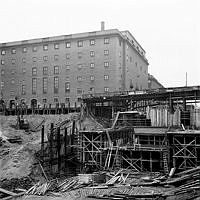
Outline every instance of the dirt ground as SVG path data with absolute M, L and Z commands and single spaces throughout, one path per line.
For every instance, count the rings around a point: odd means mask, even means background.
M 34 154 L 40 150 L 41 130 L 34 132 L 29 131 L 28 133 L 23 130 L 17 130 L 15 126 L 16 126 L 17 118 L 16 116 L 0 116 L 0 187 L 11 190 L 16 186 L 16 182 L 21 182 L 18 187 L 22 187 L 24 181 L 26 189 L 32 184 L 31 182 L 41 178 L 41 172 L 39 172 L 37 178 L 37 173 L 34 173 L 34 178 L 32 173 L 34 164 L 38 161 L 35 160 Z M 23 116 L 30 122 L 33 127 L 37 127 L 39 125 L 44 121 L 45 131 L 45 140 L 47 131 L 50 127 L 51 122 L 56 124 L 71 118 L 78 114 L 70 114 L 68 115 L 35 115 Z M 21 140 L 21 143 L 13 143 L 9 142 L 9 139 L 17 139 Z

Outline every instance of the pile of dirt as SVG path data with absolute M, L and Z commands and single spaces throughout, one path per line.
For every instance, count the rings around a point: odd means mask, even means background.
M 41 131 L 31 132 L 32 131 L 26 132 L 23 130 L 16 130 L 17 116 L 0 116 L 0 136 L 1 140 L 0 151 L 0 178 L 1 186 L 6 189 L 10 188 L 12 189 L 16 187 L 24 185 L 24 189 L 32 184 L 32 182 L 40 180 L 42 175 L 40 167 L 38 167 L 38 162 L 35 158 L 35 154 L 40 150 L 41 146 L 40 142 L 41 140 Z M 49 129 L 51 123 L 57 124 L 70 119 L 77 115 L 75 112 L 75 114 L 63 115 L 36 115 L 24 116 L 24 118 L 31 122 L 33 126 L 37 126 L 37 124 L 43 124 L 45 128 L 45 137 Z M 17 137 L 21 139 L 21 143 L 18 142 L 14 143 L 9 142 L 9 138 L 15 138 Z

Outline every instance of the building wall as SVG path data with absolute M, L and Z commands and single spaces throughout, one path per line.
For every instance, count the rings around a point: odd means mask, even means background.
M 148 89 L 153 89 L 164 88 L 164 86 L 152 75 L 148 74 Z
M 144 72 L 147 68 L 148 64 L 144 57 L 139 54 L 121 33 L 117 29 L 102 31 L 53 37 L 33 40 L 0 44 L 0 49 L 1 53 L 0 57 L 1 83 L 1 91 L 4 100 L 8 103 L 17 96 L 21 99 L 24 99 L 29 106 L 31 103 L 31 99 L 37 99 L 38 103 L 54 104 L 58 101 L 60 103 L 66 103 L 69 99 L 72 106 L 85 93 L 90 93 L 94 92 L 99 93 L 105 92 L 106 88 L 109 91 L 130 90 L 130 80 L 134 81 L 133 87 L 135 88 L 137 84 L 143 88 L 147 88 L 146 74 Z M 58 84 L 59 86 L 58 93 L 54 93 L 54 80 L 57 76 L 59 80 Z M 43 79 L 47 77 L 47 93 L 43 93 Z M 33 94 L 32 89 L 33 79 L 37 80 L 36 94 Z M 140 65 L 144 67 L 143 71 L 137 71 L 136 61 L 140 67 Z M 70 84 L 70 90 L 66 92 L 66 83 Z M 48 68 L 47 73 L 43 73 L 44 67 Z M 82 41 L 82 46 L 78 46 L 78 41 Z M 23 86 L 25 90 L 24 94 L 22 90 Z M 59 69 L 54 70 L 57 65 Z M 43 49 L 47 45 L 48 49 Z M 66 47 L 70 42 L 70 46 Z M 105 65 L 109 62 L 109 66 Z M 108 43 L 104 44 L 106 40 Z

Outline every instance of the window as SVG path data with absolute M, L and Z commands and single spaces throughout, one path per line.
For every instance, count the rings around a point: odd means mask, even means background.
M 70 65 L 66 65 L 66 71 L 70 70 Z
M 45 76 L 43 79 L 43 94 L 47 94 L 48 82 L 48 80 Z
M 71 42 L 66 42 L 66 48 L 70 48 L 71 46 Z
M 25 63 L 26 63 L 26 58 L 22 58 L 22 62 Z
M 91 81 L 94 81 L 95 79 L 94 75 L 91 75 L 90 78 Z
M 15 61 L 17 60 L 13 59 L 11 60 L 12 64 L 15 64 L 17 62 Z
M 95 66 L 95 64 L 94 63 L 90 63 L 90 68 L 94 68 Z
M 43 75 L 48 75 L 48 67 L 46 66 L 44 67 L 43 68 Z
M 59 49 L 59 44 L 57 43 L 55 44 L 54 45 L 54 49 Z
M 4 86 L 4 81 L 1 81 L 1 90 Z
M 47 99 L 43 99 L 42 101 L 45 105 L 47 103 Z
M 26 85 L 23 84 L 21 87 L 21 94 L 24 95 L 26 94 Z
M 68 103 L 70 102 L 70 98 L 66 97 L 68 98 L 65 98 L 65 102 Z
M 3 49 L 1 52 L 1 55 L 5 55 L 6 53 L 5 49 L 4 51 Z
M 58 103 L 59 102 L 57 97 L 54 98 L 54 103 Z
M 78 47 L 82 47 L 83 45 L 83 41 L 78 41 L 77 44 Z
M 77 81 L 82 81 L 82 76 L 77 76 Z
M 45 61 L 48 61 L 48 56 L 43 56 L 43 60 Z
M 90 51 L 90 56 L 93 57 L 95 56 L 95 52 L 94 51 Z
M 137 62 L 135 62 L 135 66 L 137 67 Z
M 26 72 L 26 68 L 22 68 L 22 73 L 25 74 Z
M 25 74 L 26 72 L 26 68 L 22 68 L 22 73 Z
M 104 62 L 104 67 L 109 67 L 109 62 Z
M 65 85 L 65 91 L 66 93 L 70 92 L 70 82 L 66 82 Z
M 109 88 L 107 87 L 105 87 L 104 90 L 104 92 L 109 92 Z
M 78 52 L 78 57 L 79 59 L 82 58 L 82 52 Z
M 58 77 L 54 77 L 54 93 L 57 94 L 59 90 L 59 78 Z
M 43 45 L 43 50 L 46 51 L 48 50 L 48 44 L 44 44 L 46 45 Z
M 90 41 L 90 45 L 95 45 L 95 39 L 91 39 Z
M 59 66 L 54 66 L 54 72 L 55 76 L 57 74 L 59 74 Z
M 23 47 L 22 52 L 25 53 L 27 52 L 27 47 Z
M 77 88 L 77 94 L 82 94 L 82 88 Z
M 130 55 L 130 62 L 132 62 L 132 57 Z
M 12 69 L 11 72 L 12 75 L 16 73 L 15 69 Z
M 109 80 L 109 75 L 104 75 L 104 80 Z
M 38 68 L 34 67 L 32 69 L 32 76 L 36 76 L 37 74 L 37 69 Z
M 104 44 L 109 44 L 109 38 L 104 38 Z
M 34 57 L 32 58 L 33 62 L 37 62 L 37 57 Z
M 37 52 L 37 47 L 35 46 L 33 46 L 32 50 L 33 52 Z
M 66 82 L 69 82 L 70 81 L 70 77 L 68 75 L 66 78 Z
M 36 94 L 37 86 L 37 79 L 36 78 L 32 78 L 32 94 Z
M 12 49 L 11 52 L 12 54 L 16 54 L 16 49 Z
M 10 91 L 10 96 L 14 96 L 15 95 L 15 91 Z
M 1 65 L 4 65 L 5 63 L 5 61 L 3 60 L 1 60 Z
M 109 50 L 104 50 L 104 55 L 109 55 Z
M 68 52 L 66 55 L 66 59 L 70 59 L 70 54 Z
M 119 46 L 121 46 L 122 41 L 123 40 L 119 39 Z
M 59 60 L 59 55 L 54 55 L 54 60 L 57 61 Z
M 81 70 L 82 68 L 82 64 L 78 64 L 78 69 Z
M 95 93 L 94 92 L 94 87 L 90 87 L 89 92 Z
M 1 75 L 4 75 L 5 73 L 6 72 L 2 69 L 1 71 Z
M 81 96 L 80 98 L 79 96 L 77 99 L 78 102 L 81 102 L 82 100 Z

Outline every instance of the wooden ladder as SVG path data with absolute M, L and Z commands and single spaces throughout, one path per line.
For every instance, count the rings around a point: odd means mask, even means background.
M 164 173 L 167 174 L 169 173 L 168 158 L 168 151 L 167 150 L 163 150 L 163 157 L 162 155 L 163 159 L 164 169 Z

